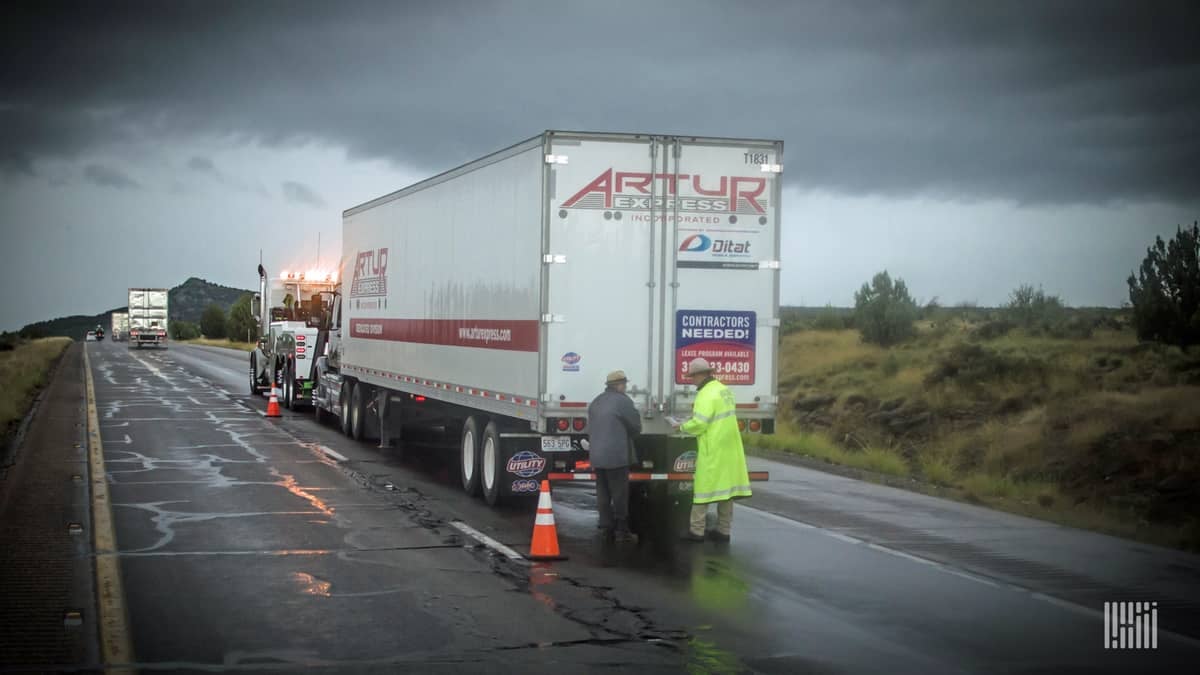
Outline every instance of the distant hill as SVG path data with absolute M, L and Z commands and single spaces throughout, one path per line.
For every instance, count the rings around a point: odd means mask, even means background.
M 220 306 L 227 312 L 234 303 L 245 294 L 254 292 L 212 283 L 192 276 L 182 284 L 171 289 L 169 295 L 169 320 L 181 320 L 198 323 L 205 308 L 214 303 Z
M 253 292 L 212 283 L 192 276 L 182 284 L 169 290 L 169 312 L 171 321 L 180 320 L 198 323 L 205 308 L 214 302 L 226 311 L 244 294 Z M 80 340 L 90 330 L 101 324 L 107 332 L 111 325 L 111 313 L 127 311 L 127 307 L 121 306 L 93 315 L 73 315 L 30 324 L 21 329 L 21 334 L 32 336 L 65 336 Z

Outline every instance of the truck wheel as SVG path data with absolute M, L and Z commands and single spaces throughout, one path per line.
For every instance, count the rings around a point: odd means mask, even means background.
M 480 491 L 480 437 L 478 421 L 475 417 L 470 417 L 464 422 L 460 446 L 460 464 L 463 488 L 468 496 L 477 496 Z
M 490 422 L 485 429 L 481 441 L 481 460 L 481 486 L 485 500 L 489 505 L 494 506 L 500 501 L 500 484 L 503 474 L 500 437 L 499 433 L 494 422 Z
M 340 414 L 340 423 L 343 434 L 351 437 L 350 412 L 351 395 L 354 388 L 353 382 L 347 381 L 342 386 L 339 402 Z
M 366 435 L 366 412 L 365 408 L 366 386 L 359 382 L 353 389 L 351 397 L 350 408 L 350 417 L 351 437 L 357 441 L 363 441 Z
M 282 401 L 284 408 L 291 409 L 293 398 L 292 394 L 293 388 L 293 377 L 292 379 L 290 364 L 285 364 L 282 377 Z

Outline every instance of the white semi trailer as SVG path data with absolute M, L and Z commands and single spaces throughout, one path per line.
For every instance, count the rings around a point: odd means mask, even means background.
M 166 347 L 168 339 L 169 290 L 164 288 L 130 288 L 128 292 L 129 338 L 131 346 L 138 348 L 149 345 Z
M 696 394 L 684 372 L 690 359 L 705 356 L 736 395 L 740 423 L 750 433 L 773 433 L 777 401 L 776 363 L 779 334 L 779 258 L 782 143 L 777 141 L 547 131 L 521 143 L 344 212 L 341 287 L 320 346 L 314 404 L 318 415 L 335 414 L 346 432 L 357 438 L 382 434 L 384 443 L 413 426 L 439 426 L 455 439 L 464 489 L 493 503 L 505 497 L 535 493 L 540 479 L 586 479 L 587 404 L 602 391 L 608 371 L 624 369 L 630 381 L 629 393 L 643 417 L 644 433 L 636 442 L 631 520 L 644 525 L 648 515 L 678 516 L 690 504 L 696 440 L 673 432 L 667 416 L 687 417 Z

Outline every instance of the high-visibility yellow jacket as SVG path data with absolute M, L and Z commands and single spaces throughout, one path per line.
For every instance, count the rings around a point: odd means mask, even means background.
M 719 381 L 711 379 L 699 389 L 693 408 L 692 417 L 681 425 L 681 431 L 699 438 L 694 483 L 693 503 L 702 504 L 752 496 L 744 451 L 736 417 L 736 407 L 733 393 Z

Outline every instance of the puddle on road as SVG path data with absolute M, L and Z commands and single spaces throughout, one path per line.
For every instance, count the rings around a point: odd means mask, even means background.
M 302 593 L 309 595 L 324 597 L 331 597 L 332 583 L 315 576 L 309 573 L 296 571 L 291 574 L 292 578 L 299 586 Z

